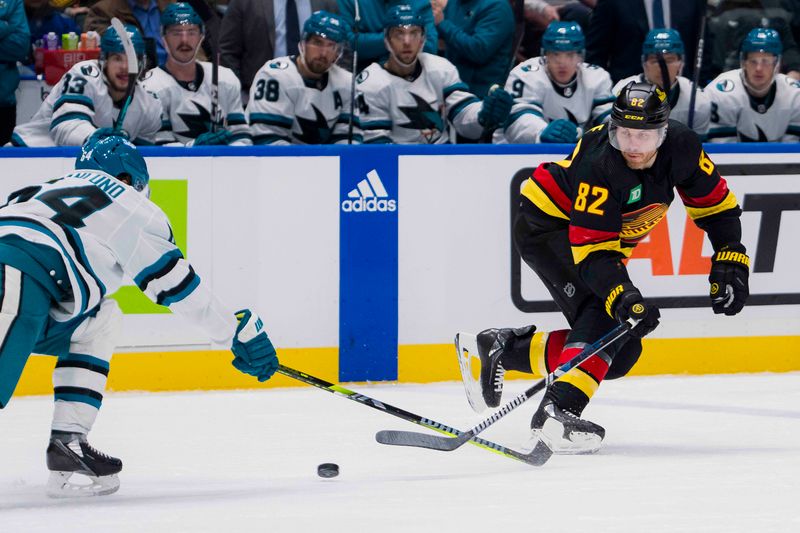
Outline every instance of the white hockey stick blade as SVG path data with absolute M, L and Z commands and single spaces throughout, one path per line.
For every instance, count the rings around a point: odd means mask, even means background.
M 484 413 L 489 407 L 484 400 L 479 379 L 481 366 L 477 343 L 477 336 L 470 333 L 460 332 L 455 335 L 455 348 L 464 387 L 468 402 L 474 411 L 478 413 Z
M 133 44 L 129 35 L 122 22 L 117 18 L 115 17 L 111 19 L 111 25 L 116 31 L 121 40 L 126 56 L 128 64 L 128 75 L 138 75 L 138 62 Z

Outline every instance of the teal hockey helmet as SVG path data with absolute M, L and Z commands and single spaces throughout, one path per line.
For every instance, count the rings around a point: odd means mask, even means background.
M 684 44 L 680 35 L 677 30 L 670 28 L 654 28 L 648 32 L 643 44 L 642 50 L 643 60 L 650 55 L 671 53 L 684 57 Z
M 109 26 L 102 35 L 100 42 L 101 55 L 106 58 L 109 54 L 125 52 L 123 45 L 122 40 L 113 26 Z M 131 39 L 137 57 L 144 57 L 145 53 L 145 43 L 142 35 L 138 28 L 132 24 L 125 24 L 124 26 Z
M 81 152 L 75 163 L 75 169 L 99 170 L 117 178 L 127 177 L 132 187 L 138 191 L 146 191 L 149 181 L 149 174 L 145 160 L 139 153 L 135 146 L 126 139 L 120 136 L 111 136 L 95 141 L 90 141 L 83 145 Z
M 347 39 L 346 24 L 339 16 L 329 12 L 322 10 L 313 13 L 305 22 L 303 26 L 303 40 L 308 40 L 309 36 L 316 35 L 328 39 L 337 43 L 342 43 Z
M 189 3 L 183 2 L 177 2 L 167 5 L 161 15 L 161 24 L 162 34 L 169 26 L 180 25 L 182 26 L 195 25 L 199 26 L 201 33 L 205 31 L 204 25 L 202 19 Z
M 415 26 L 425 29 L 425 24 L 423 19 L 419 12 L 407 4 L 401 4 L 390 7 L 386 13 L 384 30 L 387 34 L 391 28 L 400 27 L 410 27 Z
M 761 27 L 752 29 L 747 35 L 741 43 L 740 54 L 742 59 L 746 59 L 747 54 L 753 52 L 760 52 L 769 53 L 779 57 L 782 53 L 783 47 L 779 33 L 775 29 L 769 28 Z
M 558 52 L 578 52 L 582 54 L 585 49 L 585 38 L 580 25 L 574 22 L 569 22 L 553 21 L 547 27 L 542 37 L 541 45 L 542 55 L 549 51 Z

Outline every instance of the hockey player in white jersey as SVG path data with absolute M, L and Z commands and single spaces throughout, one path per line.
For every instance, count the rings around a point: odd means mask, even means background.
M 528 59 L 518 65 L 510 72 L 505 88 L 516 99 L 504 131 L 495 132 L 494 143 L 574 143 L 582 136 L 583 132 L 606 121 L 610 114 L 613 101 L 611 77 L 604 69 L 583 62 L 585 47 L 584 35 L 578 23 L 554 21 L 549 24 L 543 35 L 541 56 Z
M 740 58 L 741 68 L 722 73 L 704 89 L 712 102 L 711 125 L 708 137 L 711 142 L 797 142 L 800 137 L 800 83 L 779 72 L 782 49 L 782 43 L 779 35 L 773 28 L 755 28 L 747 34 L 740 48 Z
M 115 301 L 108 298 L 129 276 L 150 299 L 202 328 L 213 342 L 232 348 L 233 366 L 265 382 L 277 370 L 279 360 L 258 316 L 249 310 L 231 312 L 211 294 L 174 242 L 172 229 L 166 215 L 148 198 L 148 167 L 133 145 L 121 137 L 113 136 L 85 144 L 72 172 L 40 185 L 27 187 L 12 194 L 0 214 L 0 408 L 7 406 L 31 351 L 59 357 L 53 375 L 55 403 L 50 442 L 46 454 L 50 476 L 46 492 L 55 498 L 111 494 L 118 489 L 122 462 L 91 447 L 87 440 L 102 402 L 111 356 L 116 344 L 122 315 Z
M 218 117 L 212 117 L 212 66 L 210 62 L 197 61 L 196 57 L 205 35 L 204 23 L 189 3 L 180 2 L 167 5 L 161 15 L 162 38 L 167 52 L 167 60 L 164 66 L 152 69 L 145 76 L 142 82 L 146 89 L 154 94 L 162 105 L 163 112 L 161 129 L 156 136 L 157 144 L 197 146 L 206 145 L 248 145 L 252 143 L 241 100 L 241 83 L 230 68 L 218 66 Z M 212 122 L 217 125 L 212 132 Z
M 658 56 L 663 58 L 669 80 L 668 100 L 671 108 L 670 118 L 688 125 L 690 103 L 693 84 L 690 80 L 680 75 L 684 65 L 684 45 L 680 35 L 675 29 L 657 28 L 648 33 L 643 44 L 642 55 L 643 73 L 620 80 L 613 88 L 613 92 L 616 96 L 630 82 L 647 82 L 656 84 L 663 88 L 665 85 L 662 71 Z M 691 128 L 703 139 L 708 134 L 711 110 L 711 103 L 708 97 L 702 90 L 698 90 L 695 96 L 695 107 Z
M 390 8 L 387 14 L 385 28 L 385 44 L 391 55 L 385 64 L 373 63 L 361 72 L 357 78 L 359 116 L 366 143 L 437 144 L 452 142 L 450 123 L 457 133 L 469 140 L 489 138 L 493 130 L 505 122 L 512 104 L 512 97 L 500 87 L 490 92 L 483 101 L 477 98 L 460 79 L 456 67 L 445 58 L 422 52 L 425 41 L 424 20 L 409 5 L 398 5 Z
M 344 21 L 336 15 L 325 11 L 316 11 L 304 22 L 302 39 L 299 45 L 299 55 L 280 57 L 269 61 L 257 72 L 250 90 L 247 114 L 253 137 L 254 144 L 270 145 L 311 144 L 343 144 L 349 141 L 350 110 L 352 74 L 335 64 L 340 56 L 347 33 Z M 357 120 L 354 116 L 352 143 L 361 143 L 361 136 Z
M 43 147 L 48 146 L 80 146 L 99 129 L 98 135 L 110 133 L 124 103 L 128 83 L 127 60 L 121 40 L 114 28 L 110 26 L 102 35 L 100 45 L 100 59 L 78 62 L 66 73 L 52 90 L 30 122 L 17 126 L 12 136 L 11 144 L 15 146 Z M 161 107 L 154 97 L 142 88 L 138 81 L 122 128 L 129 139 L 136 144 L 153 144 L 161 123 Z M 136 53 L 141 74 L 145 67 L 145 45 L 141 34 L 135 26 L 129 24 L 125 26 L 130 36 Z

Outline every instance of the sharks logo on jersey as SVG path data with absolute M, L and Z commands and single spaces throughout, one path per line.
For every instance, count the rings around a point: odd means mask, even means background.
M 494 138 L 495 143 L 539 143 L 539 136 L 549 122 L 558 119 L 567 119 L 580 128 L 590 127 L 605 122 L 610 114 L 614 97 L 611 90 L 612 86 L 610 76 L 604 69 L 584 63 L 578 65 L 576 77 L 572 83 L 562 87 L 554 83 L 548 75 L 541 57 L 534 57 L 516 66 L 511 72 L 504 88 L 514 96 L 515 102 L 508 120 L 506 129 L 496 131 Z
M 797 142 L 800 138 L 800 88 L 795 81 L 783 74 L 777 74 L 769 91 L 763 98 L 756 98 L 749 95 L 743 83 L 743 74 L 741 68 L 721 74 L 704 89 L 712 102 L 711 125 L 708 138 L 713 142 Z
M 414 76 L 402 77 L 391 73 L 378 63 L 373 63 L 357 77 L 359 94 L 358 98 L 361 124 L 365 143 L 436 144 L 449 142 L 451 123 L 462 136 L 475 139 L 481 136 L 482 128 L 477 121 L 477 114 L 481 107 L 481 101 L 468 91 L 467 87 L 459 78 L 456 68 L 446 59 L 422 52 L 418 57 L 418 70 Z
M 247 117 L 252 129 L 254 144 L 332 144 L 348 142 L 350 115 L 351 74 L 334 64 L 320 80 L 308 81 L 303 79 L 293 57 L 283 57 L 268 62 L 257 73 L 252 84 L 247 112 Z M 356 116 L 353 123 L 353 142 L 361 143 L 361 134 Z
M 199 135 L 211 131 L 212 115 L 212 67 L 210 63 L 198 61 L 196 65 L 197 75 L 194 81 L 186 83 L 179 82 L 167 71 L 162 67 L 151 69 L 143 83 L 147 90 L 156 95 L 162 106 L 161 128 L 157 136 L 157 143 L 163 145 L 180 145 L 192 143 Z M 224 125 L 232 134 L 232 145 L 251 145 L 250 131 L 247 124 L 241 98 L 241 86 L 239 81 L 230 69 L 220 66 L 218 73 L 218 100 L 220 116 Z

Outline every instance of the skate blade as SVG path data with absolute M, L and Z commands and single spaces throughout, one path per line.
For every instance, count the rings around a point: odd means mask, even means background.
M 106 476 L 90 476 L 73 472 L 51 471 L 46 488 L 46 495 L 51 498 L 78 498 L 109 495 L 115 493 L 120 488 L 120 482 L 118 476 L 114 474 Z M 84 482 L 78 483 L 71 478 L 76 475 Z
M 477 336 L 469 333 L 456 333 L 455 344 L 459 365 L 467 399 L 472 409 L 478 413 L 484 413 L 489 407 L 484 400 L 479 380 L 481 365 L 478 353 L 477 340 Z
M 585 455 L 597 453 L 601 446 L 602 440 L 597 434 L 582 432 L 573 432 L 569 434 L 569 438 L 565 438 L 564 433 L 564 426 L 555 419 L 548 418 L 541 429 L 531 429 L 532 437 L 527 446 L 531 451 L 536 443 L 540 440 L 546 444 L 556 455 Z

